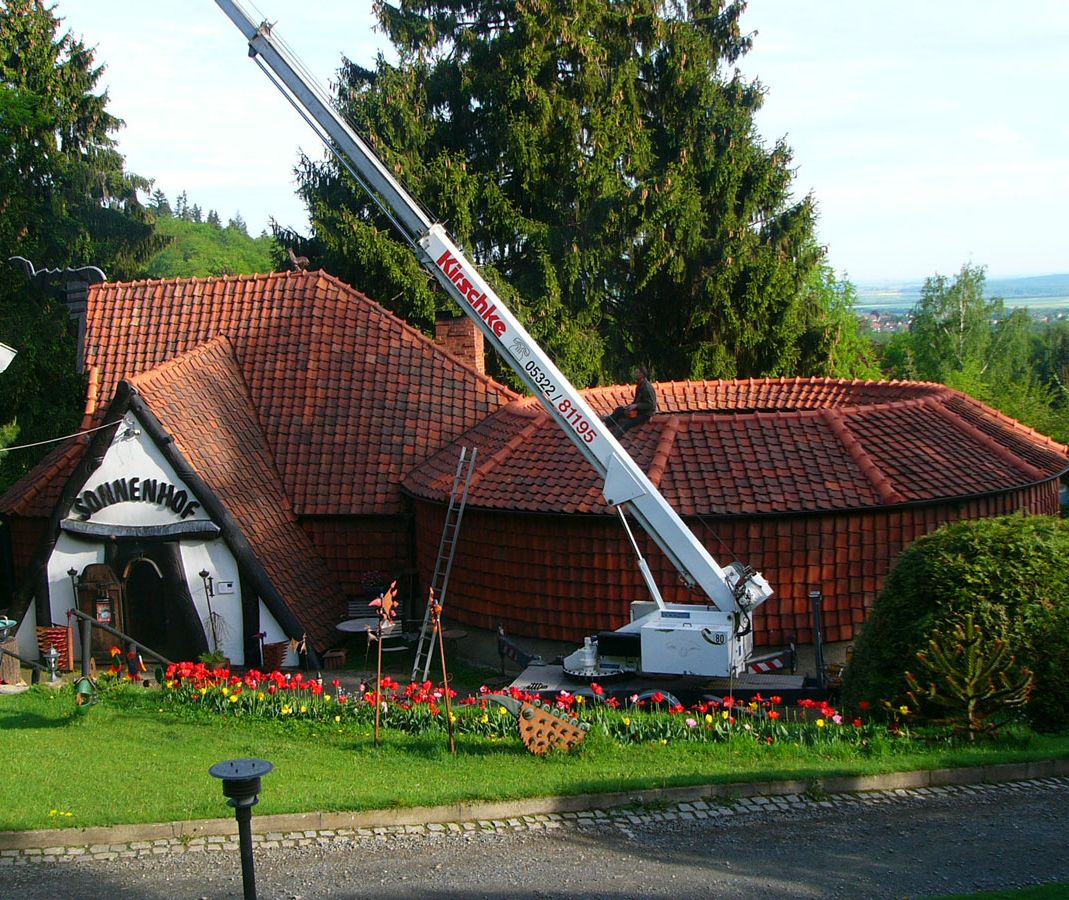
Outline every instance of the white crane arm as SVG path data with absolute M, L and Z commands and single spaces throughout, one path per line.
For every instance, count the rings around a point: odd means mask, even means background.
M 624 506 L 658 545 L 690 586 L 698 585 L 718 609 L 728 612 L 753 610 L 771 595 L 772 591 L 761 575 L 737 566 L 722 569 L 598 417 L 449 237 L 442 225 L 433 223 L 359 135 L 346 123 L 329 98 L 272 33 L 271 25 L 253 21 L 236 0 L 215 0 L 246 38 L 253 58 L 345 166 L 390 216 L 423 263 L 539 401 L 604 480 L 603 495 L 612 506 Z M 654 593 L 659 608 L 665 603 Z

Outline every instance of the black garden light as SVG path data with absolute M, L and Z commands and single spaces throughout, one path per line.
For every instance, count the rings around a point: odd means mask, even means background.
M 225 761 L 217 763 L 210 768 L 209 774 L 222 780 L 224 796 L 228 798 L 228 804 L 234 807 L 238 828 L 244 892 L 244 900 L 255 900 L 256 896 L 252 846 L 251 821 L 252 808 L 258 801 L 258 796 L 261 786 L 261 778 L 273 770 L 273 763 L 252 757 Z

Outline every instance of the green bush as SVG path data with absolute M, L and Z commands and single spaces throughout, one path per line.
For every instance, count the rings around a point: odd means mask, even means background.
M 1020 515 L 952 523 L 916 541 L 897 561 L 856 644 L 843 687 L 843 706 L 854 707 L 862 700 L 874 703 L 899 697 L 905 693 L 904 673 L 917 667 L 917 653 L 926 649 L 931 639 L 952 629 L 951 620 L 970 614 L 990 638 L 1005 640 L 1018 665 L 1031 669 L 1035 676 L 1034 691 L 1025 712 L 1036 730 L 1059 731 L 1069 727 L 1069 575 L 1069 522 L 1056 517 Z

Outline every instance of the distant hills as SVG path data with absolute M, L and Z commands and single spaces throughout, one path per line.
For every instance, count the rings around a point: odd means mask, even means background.
M 986 284 L 986 297 L 1001 297 L 1009 307 L 1028 306 L 1032 311 L 1049 310 L 1069 310 L 1069 273 L 1015 278 L 988 278 Z M 859 312 L 906 312 L 913 308 L 920 298 L 923 281 L 911 282 L 878 282 L 856 283 L 858 299 L 857 308 Z

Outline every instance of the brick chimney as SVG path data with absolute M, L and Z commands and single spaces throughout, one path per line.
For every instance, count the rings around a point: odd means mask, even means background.
M 485 374 L 484 335 L 469 318 L 464 316 L 454 317 L 439 314 L 435 324 L 435 342 L 448 352 L 481 374 Z

